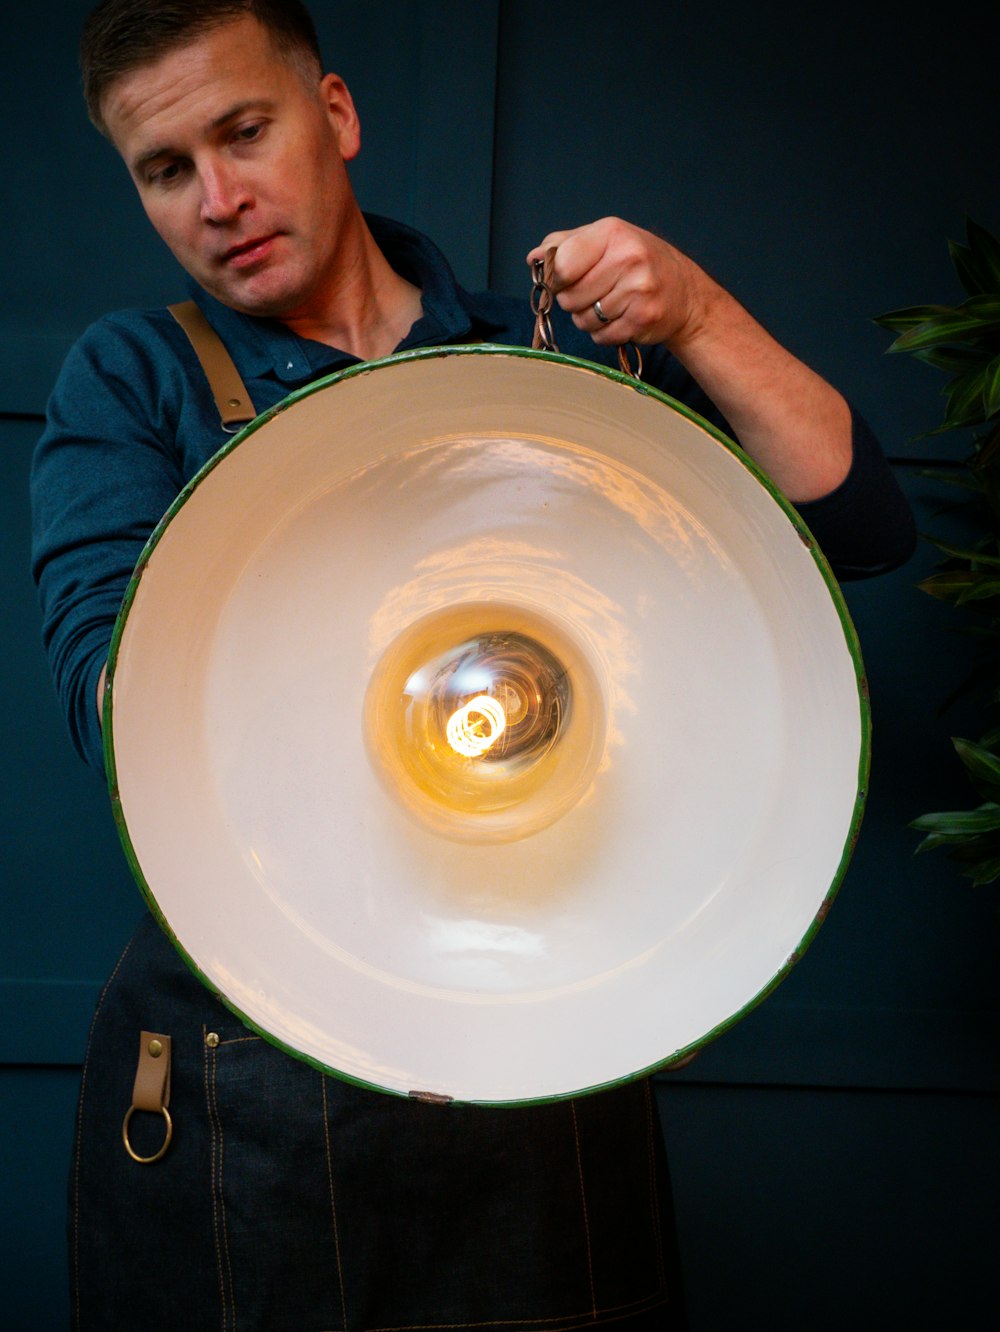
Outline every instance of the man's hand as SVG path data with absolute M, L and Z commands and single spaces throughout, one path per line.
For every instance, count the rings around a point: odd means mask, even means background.
M 573 229 L 552 232 L 527 255 L 529 265 L 555 247 L 553 282 L 557 301 L 598 344 L 662 343 L 677 357 L 726 417 L 744 448 L 794 502 L 818 499 L 835 489 L 846 477 L 852 458 L 850 409 L 839 393 L 773 339 L 732 296 L 689 258 L 661 238 L 614 217 Z
M 713 285 L 701 269 L 668 242 L 619 218 L 607 218 L 575 229 L 550 233 L 527 257 L 529 265 L 555 247 L 553 283 L 559 305 L 573 316 L 573 322 L 601 345 L 663 343 L 672 348 L 699 326 L 702 304 L 711 299 Z

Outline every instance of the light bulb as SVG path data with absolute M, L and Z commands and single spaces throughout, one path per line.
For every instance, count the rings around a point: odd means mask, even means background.
M 506 730 L 507 716 L 502 704 L 486 695 L 478 695 L 447 718 L 446 736 L 453 750 L 464 757 L 473 758 L 480 757 L 486 753 Z
M 579 644 L 552 621 L 520 607 L 473 603 L 433 614 L 408 627 L 384 653 L 372 677 L 364 703 L 367 749 L 385 786 L 411 815 L 438 834 L 460 841 L 499 842 L 527 836 L 551 824 L 579 802 L 592 783 L 606 743 L 605 701 L 594 670 Z

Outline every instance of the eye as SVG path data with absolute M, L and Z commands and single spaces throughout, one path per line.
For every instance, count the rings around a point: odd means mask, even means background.
M 152 185 L 170 185 L 180 178 L 182 167 L 180 163 L 175 161 L 169 161 L 150 169 L 146 180 Z
M 265 127 L 263 122 L 253 122 L 253 123 L 239 127 L 234 134 L 234 139 L 239 142 L 253 142 L 261 137 Z

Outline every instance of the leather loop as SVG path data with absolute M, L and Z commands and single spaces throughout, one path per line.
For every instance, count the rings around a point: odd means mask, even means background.
M 143 1030 L 140 1035 L 140 1046 L 131 1104 L 126 1113 L 122 1127 L 123 1144 L 130 1157 L 138 1163 L 148 1164 L 160 1159 L 164 1155 L 171 1140 L 173 1128 L 169 1111 L 171 1072 L 171 1036 Z M 129 1123 L 137 1110 L 161 1115 L 165 1122 L 165 1136 L 160 1149 L 151 1156 L 143 1157 L 135 1152 L 129 1138 Z
M 169 312 L 187 335 L 208 380 L 223 429 L 230 433 L 252 420 L 257 414 L 250 396 L 228 351 L 194 300 L 167 306 Z
M 171 1036 L 144 1031 L 140 1035 L 140 1047 L 132 1097 L 132 1108 L 157 1113 L 169 1104 L 170 1096 L 171 1050 Z

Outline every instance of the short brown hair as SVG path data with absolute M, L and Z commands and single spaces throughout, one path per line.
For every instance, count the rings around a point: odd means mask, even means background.
M 245 16 L 253 17 L 268 31 L 278 52 L 309 74 L 321 74 L 322 66 L 319 44 L 312 18 L 301 0 L 102 0 L 85 22 L 79 51 L 84 94 L 90 119 L 103 135 L 108 133 L 100 105 L 110 85 L 123 76 L 219 26 Z

